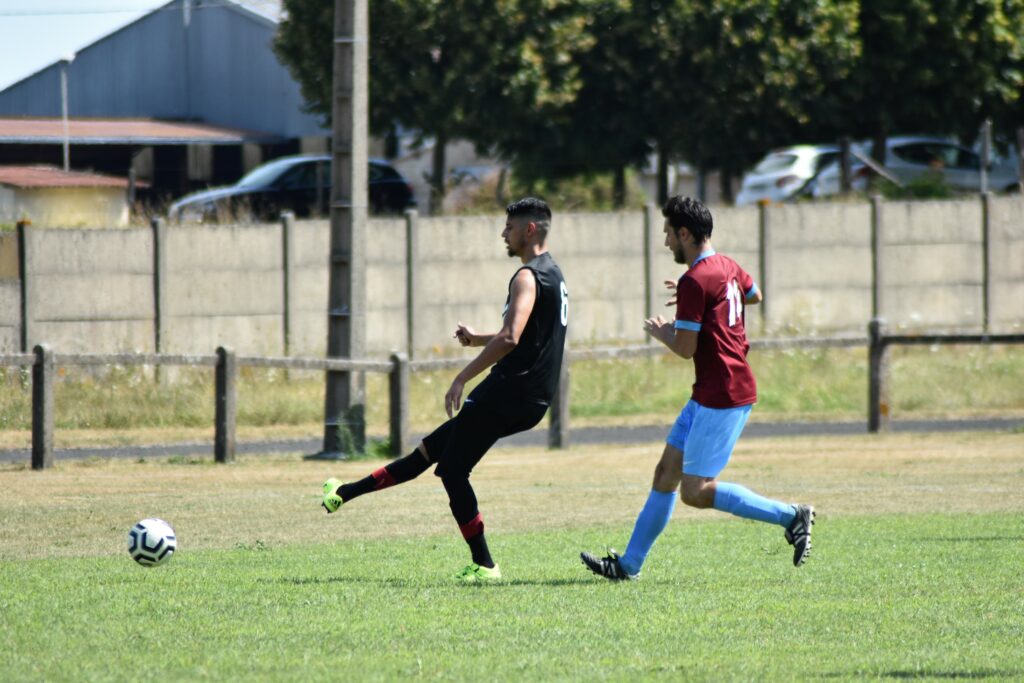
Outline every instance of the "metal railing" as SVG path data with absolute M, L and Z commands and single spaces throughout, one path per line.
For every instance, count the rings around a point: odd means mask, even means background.
M 54 463 L 54 399 L 56 368 L 63 366 L 177 366 L 212 367 L 215 371 L 214 459 L 220 464 L 234 461 L 237 405 L 237 376 L 240 367 L 384 373 L 389 376 L 389 441 L 392 454 L 399 455 L 411 449 L 409 423 L 409 386 L 411 373 L 459 368 L 468 361 L 466 357 L 410 361 L 405 354 L 394 353 L 388 361 L 358 359 L 238 356 L 231 348 L 219 347 L 213 355 L 150 353 L 77 354 L 57 353 L 46 344 L 35 346 L 34 354 L 0 354 L 0 366 L 31 367 L 32 387 L 32 437 L 31 464 L 33 469 L 47 469 Z M 1024 344 L 1024 334 L 968 334 L 950 333 L 886 334 L 883 320 L 875 319 L 869 324 L 867 336 L 798 337 L 751 340 L 752 349 L 792 349 L 868 347 L 868 431 L 875 432 L 888 430 L 891 411 L 889 399 L 890 372 L 889 349 L 897 345 L 972 344 Z M 579 361 L 649 357 L 670 353 L 660 344 L 567 350 L 558 389 L 549 411 L 548 445 L 552 448 L 567 448 L 570 442 L 569 395 L 572 364 Z

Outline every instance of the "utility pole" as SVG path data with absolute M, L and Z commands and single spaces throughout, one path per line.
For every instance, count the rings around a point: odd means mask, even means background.
M 62 110 L 63 136 L 63 171 L 68 172 L 70 167 L 69 156 L 69 150 L 70 146 L 69 135 L 68 104 L 68 67 L 75 57 L 74 53 L 60 59 L 61 106 Z
M 331 358 L 363 358 L 365 351 L 366 274 L 365 269 L 368 165 L 367 154 L 368 114 L 368 0 L 335 0 L 332 125 L 332 178 L 330 204 L 331 237 L 330 241 L 327 356 Z M 345 458 L 364 449 L 365 439 L 364 382 L 358 373 L 328 370 L 326 374 L 325 416 L 323 450 L 310 458 L 332 460 Z

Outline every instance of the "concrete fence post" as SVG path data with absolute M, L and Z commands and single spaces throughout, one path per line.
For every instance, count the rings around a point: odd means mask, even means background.
M 565 347 L 560 371 L 558 385 L 549 410 L 549 423 L 548 446 L 553 449 L 561 449 L 568 448 L 570 444 L 570 418 L 569 414 L 570 402 L 569 394 L 570 388 L 570 358 L 569 349 Z
M 28 265 L 29 258 L 28 233 L 28 221 L 20 221 L 16 222 L 17 237 L 18 265 L 20 296 L 20 352 L 28 353 L 33 335 L 33 312 L 31 306 L 32 280 Z
M 410 366 L 408 357 L 404 354 L 398 353 L 392 353 L 390 357 L 392 365 L 389 377 L 390 433 L 390 450 L 392 455 L 397 456 L 404 455 L 410 447 L 409 417 L 410 403 L 409 391 L 410 377 Z
M 993 258 L 991 220 L 993 195 L 990 191 L 981 195 L 982 207 L 982 309 L 983 322 L 982 328 L 985 333 L 990 332 L 992 322 L 993 302 L 991 293 L 992 289 Z
M 293 301 L 295 268 L 295 240 L 294 227 L 295 215 L 290 212 L 284 212 L 281 216 L 282 248 L 282 284 L 283 290 L 282 313 L 283 355 L 288 356 L 292 354 L 293 334 L 293 313 L 295 309 L 295 302 Z
M 884 223 L 883 219 L 884 201 L 880 195 L 872 195 L 871 200 L 871 224 L 870 228 L 871 240 L 871 314 L 873 319 L 885 315 L 884 294 L 884 242 L 883 237 Z
M 237 365 L 235 352 L 231 349 L 222 346 L 216 349 L 217 358 L 215 388 L 215 461 L 219 463 L 229 463 L 235 461 L 235 444 L 237 401 Z
M 656 288 L 653 275 L 654 251 L 656 242 L 655 233 L 655 226 L 657 222 L 657 208 L 651 204 L 645 204 L 643 211 L 643 255 L 644 317 L 649 318 L 654 316 L 657 309 L 657 304 L 654 299 Z M 653 343 L 653 338 L 645 334 L 648 343 Z
M 154 306 L 154 348 L 157 353 L 164 352 L 166 339 L 167 293 L 166 281 L 167 273 L 167 227 L 163 218 L 152 218 L 151 225 L 153 236 L 153 284 Z
M 889 362 L 888 344 L 885 338 L 885 323 L 883 319 L 875 318 L 870 321 L 868 329 L 869 343 L 869 397 L 868 431 L 872 433 L 889 431 L 890 423 L 889 380 L 890 369 Z
M 759 263 L 759 286 L 763 294 L 764 299 L 758 307 L 761 320 L 761 335 L 767 330 L 769 325 L 769 311 L 773 301 L 773 296 L 769 290 L 772 285 L 770 273 L 771 265 L 771 240 L 768 207 L 766 203 L 762 202 L 758 204 L 759 212 L 758 237 Z
M 409 208 L 405 213 L 406 261 L 406 354 L 409 359 L 414 359 L 417 340 L 416 329 L 416 270 L 419 257 L 418 234 L 418 211 Z
M 33 470 L 40 470 L 52 467 L 54 460 L 54 378 L 55 372 L 54 355 L 50 345 L 41 344 L 34 347 L 35 360 L 32 370 L 32 455 L 31 465 Z

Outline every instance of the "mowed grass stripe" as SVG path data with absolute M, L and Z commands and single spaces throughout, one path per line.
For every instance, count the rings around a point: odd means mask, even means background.
M 329 473 L 352 479 L 378 466 L 380 462 L 315 463 L 294 456 L 242 458 L 233 466 L 160 460 L 67 462 L 45 472 L 0 468 L 0 680 L 308 680 L 312 678 L 492 680 L 763 680 L 1024 679 L 1024 581 L 1024 435 L 986 433 L 743 440 L 724 476 L 775 498 L 810 501 L 819 508 L 812 559 L 797 571 L 779 528 L 680 506 L 637 583 L 610 584 L 589 575 L 578 561 L 579 551 L 623 547 L 647 492 L 660 444 L 568 450 L 500 449 L 488 455 L 473 474 L 493 551 L 508 580 L 498 587 L 459 587 L 449 579 L 468 559 L 438 480 L 429 474 L 408 485 L 359 499 L 330 517 L 319 511 L 319 484 Z M 169 566 L 143 570 L 126 555 L 126 531 L 139 518 L 156 515 L 172 521 L 181 543 Z
M 1024 553 L 1020 517 L 1011 514 L 887 515 L 826 519 L 818 524 L 815 554 L 806 567 L 794 570 L 780 532 L 763 524 L 689 521 L 673 524 L 659 542 L 640 581 L 614 585 L 587 574 L 575 555 L 623 532 L 622 528 L 594 527 L 501 536 L 493 545 L 505 562 L 507 581 L 501 586 L 461 587 L 448 580 L 464 548 L 456 538 L 359 540 L 311 545 L 184 552 L 165 567 L 145 571 L 123 557 L 68 558 L 1 563 L 4 648 L 0 668 L 4 680 L 136 680 L 141 678 L 299 680 L 321 677 L 391 680 L 409 677 L 511 680 L 671 678 L 693 680 L 1024 677 L 1022 593 L 1019 572 Z

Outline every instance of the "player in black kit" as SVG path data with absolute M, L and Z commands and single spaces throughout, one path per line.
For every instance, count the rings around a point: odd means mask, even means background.
M 469 478 L 473 468 L 497 439 L 532 428 L 541 420 L 557 388 L 567 327 L 568 293 L 562 273 L 546 247 L 552 214 L 545 201 L 528 197 L 509 204 L 503 236 L 510 257 L 518 257 L 523 263 L 510 280 L 502 327 L 496 334 L 481 334 L 459 322 L 454 335 L 463 346 L 484 347 L 455 378 L 445 396 L 445 409 L 450 419 L 426 437 L 412 453 L 377 470 L 360 481 L 345 483 L 332 477 L 324 483 L 323 506 L 330 514 L 360 495 L 410 481 L 436 463 L 435 475 L 440 477 L 449 497 L 451 511 L 472 553 L 472 562 L 454 578 L 462 582 L 477 583 L 501 580 L 501 571 L 490 555 L 484 534 L 484 525 Z M 460 409 L 465 384 L 492 365 L 491 373 L 471 392 Z

